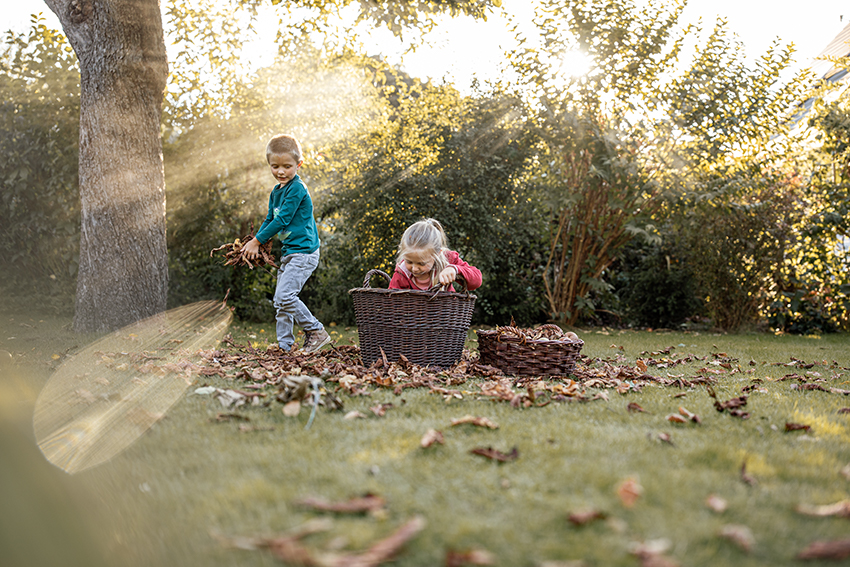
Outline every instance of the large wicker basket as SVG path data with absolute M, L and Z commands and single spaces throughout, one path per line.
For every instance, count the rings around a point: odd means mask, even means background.
M 406 289 L 402 290 L 370 287 L 372 275 L 381 275 L 389 285 L 390 276 L 379 270 L 370 270 L 365 277 L 363 287 L 348 290 L 353 299 L 361 353 L 364 364 L 368 366 L 381 357 L 381 350 L 390 362 L 397 361 L 402 354 L 411 362 L 424 366 L 450 367 L 460 360 L 467 335 L 476 298 L 466 290 L 466 284 L 461 277 L 456 283 L 462 285 L 462 292 L 440 291 L 438 286 L 428 291 Z
M 478 339 L 479 359 L 481 363 L 498 368 L 508 375 L 527 376 L 568 376 L 573 371 L 576 360 L 584 343 L 580 339 L 546 340 L 533 340 L 513 336 L 500 330 L 476 330 Z

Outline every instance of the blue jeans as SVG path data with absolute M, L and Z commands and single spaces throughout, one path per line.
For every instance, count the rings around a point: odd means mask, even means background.
M 276 329 L 278 344 L 284 350 L 290 350 L 295 341 L 293 333 L 293 322 L 297 324 L 306 332 L 314 332 L 322 330 L 323 326 L 312 314 L 298 296 L 304 285 L 317 266 L 319 259 L 319 249 L 311 254 L 295 253 L 282 257 L 273 303 L 276 310 Z

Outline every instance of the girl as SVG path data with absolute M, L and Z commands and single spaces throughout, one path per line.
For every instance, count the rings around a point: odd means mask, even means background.
M 481 271 L 462 260 L 457 252 L 448 249 L 446 235 L 441 225 L 437 220 L 428 218 L 417 222 L 407 228 L 403 235 L 398 248 L 397 263 L 394 274 L 389 285 L 389 289 L 412 289 L 427 290 L 438 284 L 451 284 L 459 274 L 464 278 L 470 291 L 480 287 L 482 280 Z M 450 285 L 449 290 L 454 291 Z

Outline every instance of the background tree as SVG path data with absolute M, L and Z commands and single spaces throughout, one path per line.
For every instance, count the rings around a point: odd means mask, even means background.
M 164 186 L 160 132 L 161 105 L 168 71 L 159 4 L 156 0 L 135 0 L 123 2 L 96 2 L 92 0 L 46 0 L 47 5 L 57 16 L 80 62 L 81 78 L 79 173 L 82 219 L 80 257 L 74 327 L 80 332 L 115 328 L 165 309 L 167 294 L 167 261 Z M 425 20 L 444 12 L 483 15 L 490 6 L 500 4 L 491 0 L 432 1 L 428 2 L 390 2 L 380 5 L 362 4 L 359 19 L 378 18 L 397 33 L 407 25 L 420 22 L 419 11 Z M 349 0 L 318 2 L 287 2 L 284 9 L 291 10 L 297 5 L 311 8 L 319 21 L 353 2 Z
M 79 121 L 79 74 L 76 57 L 62 34 L 45 26 L 42 20 L 34 18 L 30 31 L 18 34 L 7 32 L 0 57 L 0 152 L 4 156 L 0 163 L 0 255 L 3 259 L 4 280 L 15 290 L 37 290 L 47 302 L 68 311 L 68 292 L 73 290 L 78 263 L 79 237 L 79 195 L 77 187 L 77 148 Z
M 548 256 L 543 275 L 550 318 L 572 326 L 595 311 L 592 295 L 608 288 L 603 276 L 630 239 L 639 233 L 652 237 L 652 226 L 647 226 L 660 204 L 660 188 L 653 180 L 657 167 L 651 133 L 643 123 L 654 112 L 663 76 L 673 72 L 684 36 L 669 42 L 683 6 L 666 7 L 664 3 L 650 2 L 641 10 L 629 3 L 600 0 L 581 0 L 567 4 L 553 0 L 540 2 L 535 20 L 540 34 L 539 42 L 524 41 L 528 46 L 515 56 L 512 63 L 520 78 L 518 87 L 535 112 L 535 124 L 541 139 L 533 179 L 544 188 L 551 225 Z M 575 75 L 562 67 L 572 54 L 591 58 L 591 71 Z

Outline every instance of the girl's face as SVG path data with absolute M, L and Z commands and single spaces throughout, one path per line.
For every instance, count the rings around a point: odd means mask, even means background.
M 418 279 L 422 280 L 429 276 L 434 265 L 434 261 L 430 254 L 427 254 L 422 251 L 413 250 L 406 253 L 403 258 L 405 266 Z

